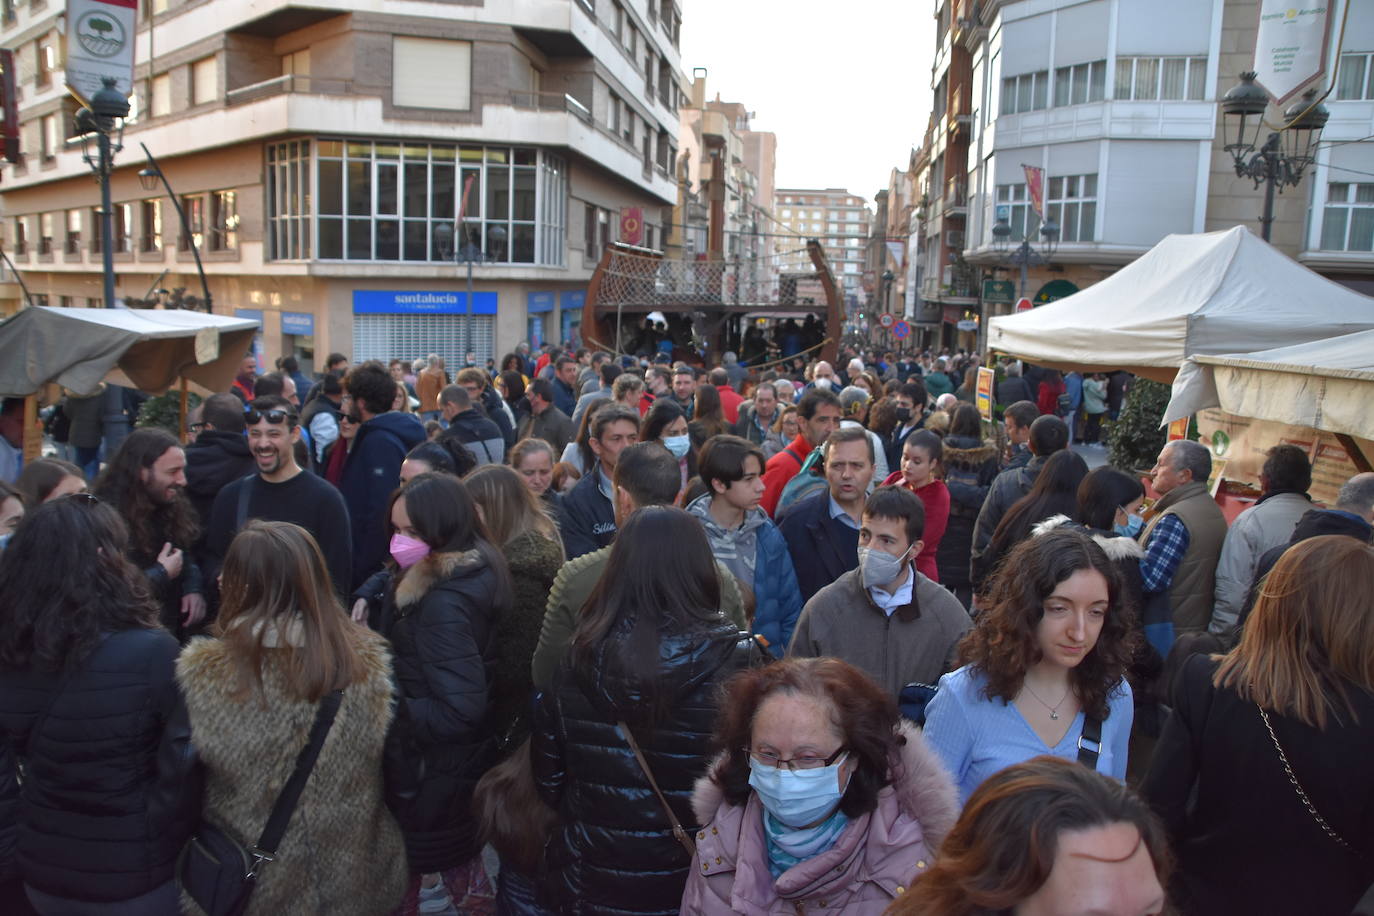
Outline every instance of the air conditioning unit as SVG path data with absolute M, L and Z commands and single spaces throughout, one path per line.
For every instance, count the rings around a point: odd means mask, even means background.
M 944 237 L 946 247 L 956 250 L 963 250 L 964 246 L 964 232 L 961 230 L 946 230 Z

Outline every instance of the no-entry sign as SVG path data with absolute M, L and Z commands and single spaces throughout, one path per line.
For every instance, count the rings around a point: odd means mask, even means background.
M 896 320 L 894 315 L 890 313 L 882 313 L 879 318 L 879 324 L 885 329 L 890 329 L 893 327 Z
M 1029 298 L 1022 297 L 1017 302 L 1015 308 L 1016 312 L 1027 312 L 1033 309 L 1033 304 Z

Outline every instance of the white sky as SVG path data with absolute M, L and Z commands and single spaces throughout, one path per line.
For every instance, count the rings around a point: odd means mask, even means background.
M 778 134 L 776 181 L 777 187 L 843 187 L 872 203 L 875 192 L 886 187 L 891 167 L 905 168 L 911 148 L 920 142 L 930 113 L 930 70 L 934 49 L 934 0 L 728 0 L 682 0 L 681 48 L 683 65 L 689 80 L 695 67 L 707 68 L 707 98 L 740 103 L 756 115 L 750 127 Z

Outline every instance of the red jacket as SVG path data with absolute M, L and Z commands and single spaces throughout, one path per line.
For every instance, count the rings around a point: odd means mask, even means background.
M 729 384 L 716 387 L 721 399 L 724 415 L 727 422 L 732 425 L 737 424 L 740 404 L 745 400 Z
M 947 527 L 951 501 L 949 491 L 942 480 L 934 480 L 920 488 L 911 488 L 905 479 L 900 469 L 883 481 L 883 485 L 898 485 L 913 491 L 921 500 L 926 513 L 922 539 L 923 547 L 916 559 L 916 570 L 938 584 L 939 582 L 936 554 Z
M 1062 380 L 1058 382 L 1041 381 L 1038 392 L 1037 405 L 1040 415 L 1058 415 L 1058 400 L 1060 395 L 1066 393 L 1066 386 Z
M 799 472 L 802 464 L 813 448 L 803 434 L 799 435 L 781 451 L 768 460 L 763 477 L 765 489 L 760 505 L 769 516 L 773 516 L 785 485 Z

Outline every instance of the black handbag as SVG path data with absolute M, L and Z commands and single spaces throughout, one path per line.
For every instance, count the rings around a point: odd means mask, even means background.
M 256 844 L 247 848 L 221 828 L 203 821 L 181 852 L 176 865 L 176 877 L 179 887 L 210 916 L 239 916 L 246 908 L 258 874 L 265 863 L 272 861 L 340 706 L 343 691 L 336 691 L 325 696 L 320 702 L 308 741 L 297 758 L 293 772 L 277 797 L 266 825 Z

